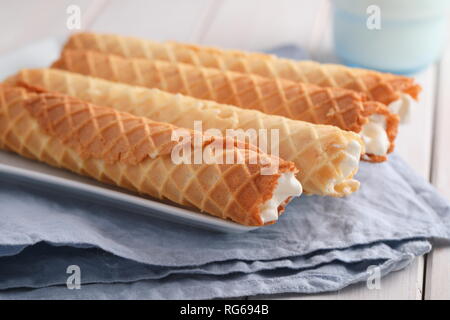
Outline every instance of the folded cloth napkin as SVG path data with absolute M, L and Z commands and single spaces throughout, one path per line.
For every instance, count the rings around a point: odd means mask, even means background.
M 361 191 L 344 199 L 304 196 L 292 202 L 277 224 L 243 234 L 221 234 L 166 222 L 90 201 L 81 201 L 65 193 L 61 194 L 20 183 L 10 176 L 0 176 L 0 299 L 47 299 L 60 298 L 100 299 L 105 298 L 128 299 L 197 299 L 238 297 L 250 295 L 284 293 L 314 293 L 338 290 L 353 283 L 367 280 L 375 265 L 382 276 L 405 267 L 417 257 L 431 251 L 430 238 L 450 239 L 450 205 L 425 180 L 418 176 L 396 155 L 391 155 L 389 162 L 378 164 L 362 163 L 358 178 L 362 183 Z M 81 290 L 69 290 L 66 284 L 70 273 L 69 266 L 77 266 L 81 272 Z

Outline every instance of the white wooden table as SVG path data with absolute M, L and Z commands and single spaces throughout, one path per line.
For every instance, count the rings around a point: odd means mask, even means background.
M 67 34 L 71 31 L 66 28 L 67 6 L 75 4 L 81 8 L 82 29 L 138 36 L 158 40 L 175 40 L 249 50 L 260 50 L 288 43 L 298 44 L 307 49 L 312 59 L 325 60 L 332 59 L 329 4 L 327 0 L 185 0 L 18 0 L 12 1 L 0 0 L 0 29 L 2 33 L 0 40 L 0 55 L 43 37 Z M 397 150 L 414 169 L 428 179 L 446 196 L 450 198 L 450 96 L 450 91 L 446 86 L 450 85 L 450 49 L 440 61 L 416 76 L 424 89 L 420 104 L 413 110 L 411 122 L 401 127 Z M 365 285 L 356 285 L 338 292 L 312 296 L 290 295 L 264 298 L 312 299 L 450 299 L 450 248 L 434 248 L 433 252 L 426 257 L 418 259 L 406 269 L 392 274 L 381 280 L 381 290 L 368 290 Z

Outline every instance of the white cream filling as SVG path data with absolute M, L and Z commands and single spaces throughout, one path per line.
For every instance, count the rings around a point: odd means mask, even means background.
M 361 155 L 361 145 L 362 144 L 358 143 L 355 139 L 348 144 L 346 149 L 345 150 L 345 154 L 346 152 L 347 156 L 342 162 L 341 160 L 340 166 L 339 168 L 344 178 L 348 178 L 354 171 L 358 169 Z
M 338 168 L 339 168 L 341 174 L 339 179 L 332 179 L 328 181 L 326 188 L 328 193 L 331 194 L 335 193 L 335 188 L 345 181 L 349 179 L 351 175 L 355 174 L 358 169 L 360 161 L 362 146 L 357 140 L 352 140 L 346 147 L 344 151 L 346 155 L 345 160 L 341 161 Z M 343 190 L 344 194 L 351 194 L 351 187 L 349 186 Z M 357 183 L 355 180 L 353 183 Z
M 401 123 L 406 123 L 409 121 L 410 117 L 410 111 L 412 107 L 416 102 L 415 101 L 410 95 L 406 94 L 402 94 L 400 98 L 397 100 L 389 104 L 388 107 L 391 112 L 395 114 L 398 114 L 401 120 Z
M 364 140 L 367 154 L 371 154 L 379 156 L 385 156 L 387 153 L 390 146 L 390 142 L 386 130 L 386 118 L 382 115 L 376 114 L 369 117 L 369 122 L 364 125 L 360 133 L 359 133 L 363 140 Z
M 273 193 L 273 197 L 261 205 L 261 217 L 264 224 L 270 222 L 278 220 L 278 207 L 285 201 L 290 197 L 299 196 L 302 194 L 302 187 L 301 183 L 297 180 L 293 172 L 291 172 L 281 174 L 278 180 L 278 183 Z

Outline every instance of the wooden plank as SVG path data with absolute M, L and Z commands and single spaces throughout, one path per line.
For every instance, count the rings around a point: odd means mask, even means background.
M 450 200 L 450 150 L 449 146 L 450 136 L 450 126 L 448 125 L 450 121 L 450 92 L 447 87 L 450 82 L 450 50 L 447 50 L 440 65 L 439 94 L 437 103 L 435 135 L 435 144 L 433 156 L 432 175 L 432 182 L 445 197 Z M 436 246 L 429 255 L 427 259 L 425 295 L 425 299 L 430 300 L 446 300 L 450 299 L 450 248 Z
M 201 44 L 220 46 L 228 48 L 236 48 L 246 50 L 259 51 L 279 45 L 288 44 L 296 44 L 308 49 L 314 24 L 318 11 L 324 6 L 325 0 L 314 1 L 306 0 L 248 0 L 244 1 L 238 0 L 224 0 L 221 5 L 220 9 L 204 35 L 201 39 Z
M 317 17 L 309 47 L 312 61 L 313 60 L 326 63 L 340 63 L 334 53 L 332 22 L 333 21 L 332 10 L 330 1 L 325 1 L 322 6 L 320 13 Z
M 399 134 L 396 141 L 396 152 L 401 155 L 404 160 L 417 172 L 428 180 L 430 176 L 431 160 L 432 156 L 433 126 L 436 85 L 436 78 L 437 66 L 432 66 L 416 76 L 417 80 L 423 87 L 423 91 L 421 94 L 419 103 L 411 107 L 410 117 L 409 122 L 400 126 Z
M 78 5 L 81 10 L 81 27 L 86 27 L 92 17 L 95 10 L 103 1 L 81 0 L 50 0 L 46 1 L 32 0 L 22 1 L 7 1 L 1 3 L 0 18 L 0 27 L 2 34 L 0 44 L 0 54 L 10 51 L 34 41 L 47 37 L 64 35 L 70 32 L 66 24 L 68 16 L 66 10 L 69 5 Z
M 450 248 L 446 247 L 434 247 L 432 252 L 428 255 L 427 260 L 426 278 L 425 293 L 425 300 L 450 300 Z
M 361 283 L 350 286 L 340 291 L 320 294 L 308 295 L 289 294 L 265 296 L 249 297 L 250 300 L 255 299 L 310 300 L 419 300 L 422 296 L 422 285 L 423 263 L 416 259 L 412 264 L 405 269 L 397 272 L 392 273 L 380 280 L 380 289 L 368 290 L 366 283 Z
M 433 157 L 432 174 L 432 180 L 434 184 L 447 199 L 450 199 L 450 172 L 449 168 L 450 160 L 450 140 L 450 127 L 449 123 L 450 119 L 450 90 L 448 90 L 448 85 L 450 82 L 450 49 L 440 64 L 439 86 L 439 90 L 436 115 L 435 141 Z
M 125 4 L 123 0 L 111 0 L 92 25 L 90 29 L 94 31 L 110 33 L 115 33 L 158 40 L 167 40 L 190 41 L 194 42 L 198 40 L 205 20 L 208 16 L 210 11 L 214 9 L 215 1 L 205 0 L 188 1 L 182 0 L 161 1 L 135 0 Z

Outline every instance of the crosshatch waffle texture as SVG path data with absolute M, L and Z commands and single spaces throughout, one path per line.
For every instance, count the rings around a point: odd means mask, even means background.
M 218 142 L 224 145 L 223 151 L 216 156 L 220 157 L 229 152 L 246 160 L 241 164 L 175 164 L 171 158 L 171 152 L 176 142 L 171 141 L 172 131 L 179 129 L 171 124 L 159 123 L 110 108 L 97 106 L 60 94 L 31 92 L 23 88 L 0 85 L 0 147 L 17 153 L 26 157 L 39 160 L 53 166 L 64 168 L 100 181 L 116 185 L 161 199 L 168 199 L 181 205 L 194 207 L 218 217 L 231 220 L 245 225 L 260 226 L 264 224 L 261 215 L 260 205 L 271 198 L 281 173 L 297 171 L 293 163 L 264 154 L 254 147 L 241 143 L 228 144 L 211 137 L 205 139 L 205 144 Z M 280 164 L 278 173 L 271 175 L 261 175 L 262 166 L 270 165 L 275 161 Z M 280 215 L 290 199 L 288 199 L 278 208 Z M 265 159 L 255 164 L 250 160 L 256 157 Z
M 402 93 L 407 94 L 416 99 L 421 91 L 421 87 L 412 78 L 362 69 L 352 68 L 340 65 L 330 64 L 322 64 L 311 61 L 298 61 L 279 58 L 271 55 L 215 48 L 172 42 L 161 43 L 130 37 L 115 35 L 88 33 L 79 33 L 71 36 L 65 46 L 66 49 L 83 49 L 115 54 L 130 58 L 144 58 L 186 63 L 201 67 L 215 68 L 227 71 L 234 71 L 249 74 L 255 74 L 274 79 L 282 79 L 305 83 L 309 83 L 325 87 L 336 87 L 354 90 L 365 94 L 369 100 L 376 101 L 387 104 L 399 99 Z

